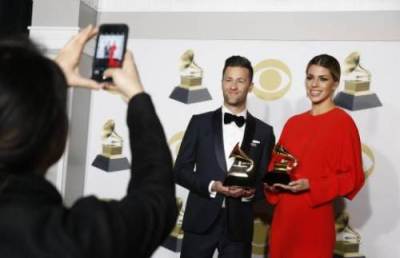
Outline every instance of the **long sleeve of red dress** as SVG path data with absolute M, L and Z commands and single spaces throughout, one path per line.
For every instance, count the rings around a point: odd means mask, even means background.
M 364 174 L 362 169 L 361 146 L 360 139 L 357 128 L 351 120 L 342 124 L 346 133 L 337 137 L 338 161 L 335 167 L 333 167 L 329 174 L 310 179 L 310 186 L 309 197 L 312 205 L 314 206 L 331 201 L 338 196 L 344 196 L 351 200 L 360 189 L 364 181 Z

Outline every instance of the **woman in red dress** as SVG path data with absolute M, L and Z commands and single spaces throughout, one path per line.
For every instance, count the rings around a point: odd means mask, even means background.
M 307 96 L 311 103 L 311 110 L 291 117 L 285 125 L 278 143 L 298 160 L 298 166 L 290 172 L 292 180 L 288 185 L 275 184 L 271 186 L 265 185 L 265 193 L 267 200 L 275 206 L 273 218 L 270 230 L 269 258 L 331 258 L 333 254 L 335 235 L 333 201 L 336 197 L 344 196 L 351 200 L 364 184 L 364 175 L 362 167 L 360 139 L 356 125 L 350 116 L 340 108 L 336 107 L 333 101 L 333 94 L 339 83 L 340 77 L 340 65 L 334 57 L 325 54 L 314 57 L 307 66 L 305 83 Z M 273 156 L 269 169 L 273 168 L 274 160 Z

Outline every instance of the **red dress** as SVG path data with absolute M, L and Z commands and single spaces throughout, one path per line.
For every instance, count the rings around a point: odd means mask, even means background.
M 335 197 L 342 196 L 352 199 L 362 186 L 364 181 L 364 174 L 362 168 L 360 138 L 355 124 L 350 116 L 340 108 L 335 108 L 323 114 L 314 116 L 308 112 L 297 115 L 289 119 L 283 129 L 279 142 L 284 147 L 299 160 L 297 168 L 292 171 L 293 179 L 308 178 L 310 183 L 310 189 L 304 192 L 298 193 L 281 192 L 277 193 L 265 192 L 266 197 L 269 202 L 275 205 L 275 209 L 270 231 L 269 258 L 332 258 L 335 241 L 334 213 L 332 202 Z M 273 157 L 270 166 L 272 167 Z

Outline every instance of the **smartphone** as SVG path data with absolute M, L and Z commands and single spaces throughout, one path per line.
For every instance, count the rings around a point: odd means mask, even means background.
M 92 79 L 93 79 L 99 82 L 108 81 L 112 80 L 109 78 L 104 78 L 103 74 L 106 69 L 111 68 L 117 67 L 121 67 L 123 62 L 126 49 L 129 27 L 125 24 L 102 24 L 99 28 L 99 32 L 97 36 L 94 56 L 92 68 Z

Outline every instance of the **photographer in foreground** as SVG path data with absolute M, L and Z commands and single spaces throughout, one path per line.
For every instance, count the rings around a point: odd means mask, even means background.
M 154 109 L 151 99 L 143 90 L 132 54 L 127 52 L 122 68 L 108 70 L 105 76 L 112 77 L 115 84 L 105 86 L 80 76 L 78 69 L 79 62 L 85 43 L 97 34 L 97 29 L 89 26 L 72 39 L 60 52 L 55 62 L 43 56 L 29 40 L 0 40 L 0 250 L 1 257 L 13 258 L 18 257 L 74 257 L 116 258 L 121 257 L 149 257 L 168 234 L 174 225 L 177 214 L 172 169 L 172 160 L 162 127 Z M 67 85 L 98 89 L 105 87 L 118 91 L 128 102 L 127 122 L 129 130 L 134 178 L 129 183 L 127 194 L 121 201 L 101 201 L 92 196 L 79 199 L 71 208 L 66 208 L 59 193 L 44 177 L 47 169 L 61 157 L 64 151 L 68 130 L 67 103 Z

